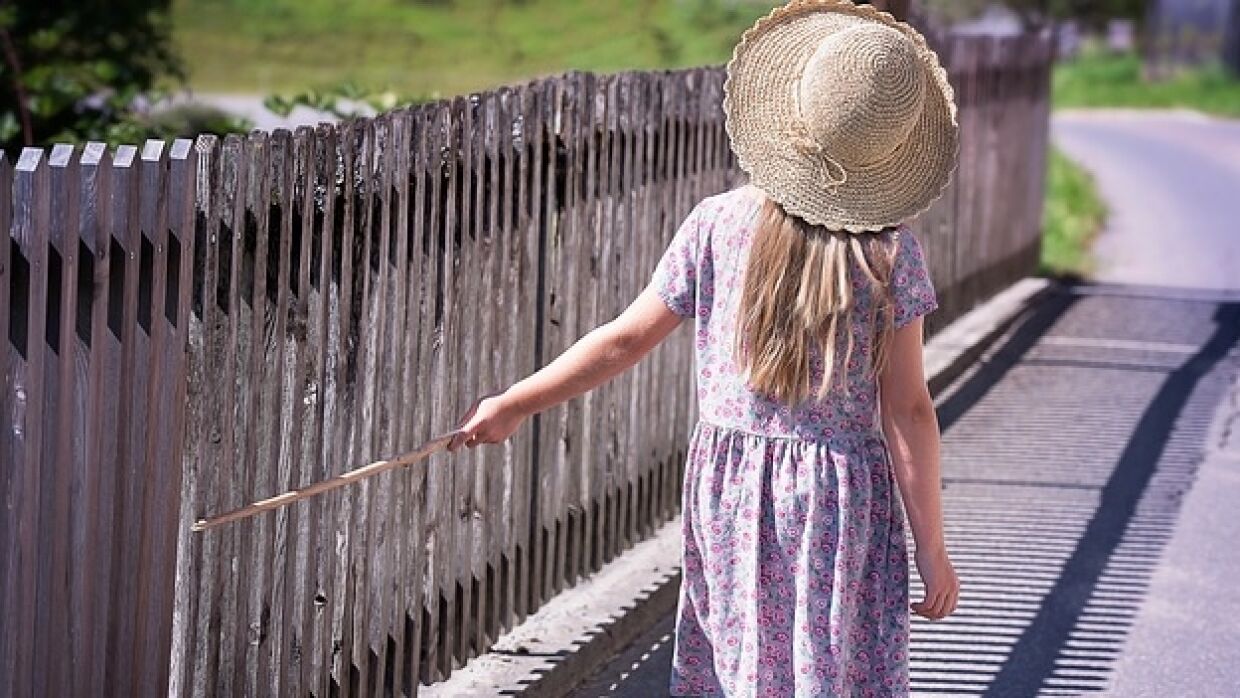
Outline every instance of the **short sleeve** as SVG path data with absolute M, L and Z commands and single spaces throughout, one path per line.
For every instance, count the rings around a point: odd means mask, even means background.
M 926 315 L 938 308 L 938 301 L 920 242 L 912 232 L 905 227 L 897 231 L 897 247 L 892 270 L 891 287 L 895 313 L 894 323 L 897 328 L 905 326 L 920 316 Z
M 682 223 L 660 259 L 652 276 L 651 283 L 658 295 L 673 313 L 682 317 L 690 317 L 696 315 L 696 299 L 697 293 L 700 210 L 699 206 L 693 210 Z

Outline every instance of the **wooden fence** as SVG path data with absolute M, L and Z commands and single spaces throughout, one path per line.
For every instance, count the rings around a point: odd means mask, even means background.
M 11 236 L 0 248 L 0 462 L 0 693 L 8 695 L 414 695 L 419 684 L 440 681 L 553 596 L 649 534 L 677 512 L 685 444 L 694 414 L 690 336 L 679 333 L 619 380 L 533 420 L 504 445 L 450 455 L 279 511 L 201 534 L 190 534 L 189 522 L 405 449 L 452 427 L 473 396 L 504 387 L 550 360 L 591 327 L 614 316 L 641 289 L 677 225 L 699 199 L 740 183 L 719 113 L 723 72 L 716 68 L 663 73 L 575 74 L 317 129 L 107 149 L 97 144 L 24 151 L 14 167 L 0 159 L 0 224 Z M 958 91 L 965 145 L 956 184 L 919 225 L 943 302 L 935 327 L 1033 269 L 1037 258 L 1047 128 L 1049 47 L 1043 40 L 952 40 L 941 47 Z

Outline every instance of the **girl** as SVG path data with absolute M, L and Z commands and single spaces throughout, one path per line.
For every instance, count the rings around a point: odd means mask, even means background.
M 683 222 L 642 294 L 616 319 L 592 331 L 550 364 L 501 393 L 474 404 L 449 448 L 504 441 L 529 416 L 580 395 L 631 367 L 688 317 L 695 318 L 699 412 L 688 454 L 682 501 L 683 563 L 670 691 L 674 695 L 779 696 L 895 696 L 908 694 L 909 599 L 905 515 L 911 524 L 925 596 L 910 609 L 928 619 L 942 619 L 956 608 L 959 583 L 944 544 L 939 493 L 939 431 L 922 366 L 923 317 L 938 306 L 918 240 L 904 224 L 940 197 L 955 168 L 959 138 L 955 107 L 944 69 L 919 32 L 885 13 L 843 0 L 796 0 L 760 20 L 744 35 L 727 68 L 724 107 L 730 143 L 750 184 L 701 201 Z

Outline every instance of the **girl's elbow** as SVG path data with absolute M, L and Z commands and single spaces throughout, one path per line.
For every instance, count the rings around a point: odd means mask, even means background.
M 604 325 L 598 329 L 604 334 L 606 344 L 612 359 L 624 365 L 632 365 L 650 352 L 653 346 L 646 337 L 639 332 L 632 331 L 614 321 Z
M 927 389 L 916 394 L 897 401 L 892 401 L 885 410 L 890 418 L 901 422 L 916 423 L 932 422 L 938 420 L 933 401 Z

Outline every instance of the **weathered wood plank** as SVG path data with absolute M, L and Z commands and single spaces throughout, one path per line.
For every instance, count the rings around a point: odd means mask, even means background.
M 183 522 L 196 521 L 211 473 L 203 464 L 214 445 L 206 428 L 211 419 L 207 412 L 206 365 L 204 350 L 208 317 L 215 317 L 216 306 L 209 301 L 206 289 L 215 278 L 218 236 L 208 222 L 212 218 L 206 210 L 216 185 L 211 176 L 218 142 L 215 136 L 201 136 L 195 141 L 177 141 L 172 150 L 172 172 L 170 191 L 183 188 L 169 217 L 177 223 L 177 236 L 181 241 L 181 286 L 177 324 L 180 345 L 185 347 L 185 362 L 177 389 L 177 402 L 186 406 L 176 414 L 182 425 L 175 436 L 174 448 L 180 455 L 182 474 L 178 512 L 169 512 L 176 532 L 176 582 L 172 604 L 172 618 L 169 672 L 169 695 L 193 697 L 198 659 L 205 655 L 198 631 L 206 622 L 198 613 L 202 606 L 200 597 L 206 570 L 204 562 L 207 546 L 215 546 L 216 539 L 193 535 Z
M 136 621 L 132 660 L 138 673 L 135 682 L 139 693 L 167 693 L 165 635 L 170 626 L 164 599 L 171 594 L 175 565 L 164 554 L 164 513 L 167 507 L 178 508 L 179 491 L 172 491 L 173 473 L 181 464 L 171 458 L 166 437 L 170 432 L 172 410 L 159 410 L 158 406 L 172 404 L 179 351 L 168 346 L 173 340 L 166 317 L 169 248 L 168 195 L 168 162 L 165 142 L 151 139 L 143 147 L 139 166 L 141 243 L 139 303 L 140 342 L 146 346 L 146 357 L 137 370 L 150 374 L 143 393 L 134 395 L 143 403 L 134 454 L 140 461 L 138 497 L 134 514 L 138 531 Z
M 362 122 L 352 121 L 341 125 L 339 145 L 342 165 L 342 227 L 340 289 L 337 311 L 336 381 L 339 411 L 335 414 L 338 430 L 335 457 L 331 465 L 333 475 L 345 471 L 357 460 L 358 399 L 357 390 L 358 338 L 357 315 L 364 270 L 363 241 L 358 239 L 358 229 L 364 213 L 358 210 L 359 199 L 360 157 L 364 136 Z M 332 673 L 341 697 L 353 696 L 358 658 L 353 622 L 355 616 L 356 580 L 354 562 L 357 555 L 356 540 L 359 530 L 358 498 L 349 490 L 339 495 L 335 568 L 335 587 L 339 604 L 334 610 L 332 622 L 333 648 L 338 642 L 339 650 L 335 652 Z
M 264 421 L 266 400 L 265 379 L 271 358 L 268 351 L 271 314 L 267 297 L 270 238 L 268 234 L 270 183 L 268 172 L 271 151 L 269 134 L 255 130 L 246 140 L 241 165 L 246 171 L 246 187 L 239 193 L 240 227 L 235 233 L 242 237 L 244 246 L 233 260 L 234 266 L 240 266 L 239 323 L 238 362 L 238 403 L 234 414 L 238 432 L 238 467 L 241 496 L 238 505 L 269 495 L 272 488 L 269 452 L 269 426 Z M 233 639 L 235 680 L 246 694 L 257 695 L 266 679 L 260 667 L 261 641 L 265 631 L 264 611 L 270 550 L 271 517 L 260 515 L 234 528 L 241 532 L 236 563 L 249 572 L 237 581 L 237 630 Z
M 514 99 L 513 147 L 517 155 L 514 235 L 517 249 L 521 250 L 520 256 L 511 262 L 529 273 L 518 277 L 525 282 L 520 287 L 520 306 L 529 318 L 533 318 L 534 328 L 528 328 L 520 346 L 528 368 L 537 369 L 541 364 L 543 253 L 540 228 L 533 212 L 537 200 L 534 190 L 538 175 L 535 170 L 536 153 L 540 147 L 539 128 L 534 120 L 537 113 L 537 91 L 526 86 L 516 93 Z M 535 414 L 526 430 L 527 442 L 521 451 L 528 459 L 516 475 L 514 497 L 517 550 L 514 561 L 514 623 L 522 622 L 536 605 L 538 557 L 537 482 L 539 470 L 540 430 L 541 416 Z
M 496 392 L 511 384 L 506 381 L 508 357 L 513 353 L 511 342 L 517 337 L 508 328 L 508 317 L 513 314 L 514 293 L 507 282 L 507 250 L 511 240 L 508 228 L 503 220 L 503 207 L 509 183 L 506 179 L 505 162 L 510 162 L 510 153 L 504 148 L 504 133 L 509 130 L 503 110 L 509 91 L 502 89 L 484 96 L 483 107 L 485 117 L 484 138 L 487 167 L 484 235 L 488 249 L 486 272 L 489 281 L 486 299 L 489 323 L 483 339 L 490 361 L 483 388 L 488 393 Z M 487 447 L 484 453 L 484 472 L 479 479 L 485 486 L 484 496 L 478 499 L 483 519 L 482 535 L 488 544 L 484 561 L 484 602 L 481 606 L 482 626 L 481 647 L 484 651 L 492 646 L 500 634 L 507 597 L 506 585 L 502 573 L 503 561 L 511 549 L 510 507 L 512 467 L 507 444 Z
M 403 324 L 405 245 L 404 231 L 397 226 L 397 159 L 409 147 L 402 135 L 401 111 L 381 119 L 376 160 L 380 169 L 375 192 L 379 213 L 380 260 L 379 267 L 382 340 L 379 344 L 375 372 L 380 375 L 375 397 L 375 450 L 381 454 L 396 454 L 404 424 L 395 416 L 399 411 L 398 387 L 403 376 L 404 361 L 399 358 L 404 338 Z M 400 493 L 408 472 L 401 471 L 384 475 L 376 496 L 374 557 L 380 562 L 380 572 L 371 583 L 378 601 L 372 608 L 372 616 L 378 620 L 371 641 L 379 663 L 373 668 L 375 693 L 399 695 L 395 687 L 399 652 L 403 649 L 400 615 L 401 587 L 406 572 L 400 567 L 405 533 L 399 528 L 399 518 L 403 512 L 404 498 Z
M 427 117 L 427 174 L 430 180 L 430 199 L 425 236 L 429 243 L 429 266 L 433 271 L 433 283 L 429 279 L 428 302 L 432 301 L 427 317 L 429 327 L 434 327 L 428 340 L 432 353 L 427 362 L 426 382 L 431 398 L 431 431 L 438 434 L 442 425 L 455 417 L 447 415 L 452 409 L 446 377 L 450 350 L 446 344 L 449 330 L 448 317 L 452 296 L 450 276 L 453 264 L 450 234 L 446 229 L 445 201 L 452 201 L 447 186 L 451 171 L 449 159 L 452 155 L 449 136 L 451 114 L 449 104 L 436 104 Z M 428 474 L 425 489 L 425 547 L 427 563 L 424 585 L 424 618 L 421 643 L 422 664 L 420 672 L 423 682 L 428 684 L 445 678 L 445 626 L 449 623 L 447 594 L 449 569 L 447 564 L 452 551 L 446 529 L 450 524 L 446 504 L 451 496 L 451 470 L 448 456 L 432 456 L 427 463 Z
M 83 145 L 77 170 L 79 217 L 76 230 L 79 268 L 75 325 L 74 360 L 78 383 L 74 400 L 76 438 L 80 440 L 73 455 L 78 499 L 73 511 L 72 574 L 79 578 L 70 607 L 70 651 L 75 660 L 69 692 L 80 694 L 101 685 L 104 649 L 102 624 L 106 614 L 107 551 L 101 540 L 105 535 L 100 517 L 101 485 L 105 479 L 102 469 L 101 401 L 104 342 L 107 317 L 108 246 L 103 232 L 107 213 L 107 151 L 104 144 L 92 142 Z
M 453 308 L 457 322 L 452 332 L 457 358 L 454 374 L 455 414 L 459 417 L 468 409 L 476 394 L 479 369 L 478 323 L 481 280 L 478 275 L 479 254 L 475 223 L 478 217 L 479 181 L 476 158 L 477 104 L 475 95 L 454 99 L 454 137 L 456 192 L 454 199 L 458 213 L 454 229 L 458 262 L 453 276 L 459 293 Z M 473 613 L 475 562 L 480 552 L 476 550 L 472 511 L 478 452 L 472 449 L 463 449 L 454 457 L 452 467 L 456 476 L 452 501 L 452 523 L 455 557 L 454 566 L 455 596 L 453 629 L 455 633 L 450 645 L 453 656 L 452 669 L 462 666 L 471 656 L 476 619 Z
M 227 387 L 217 417 L 222 435 L 219 459 L 213 464 L 223 483 L 215 498 L 215 512 L 243 505 L 250 492 L 245 487 L 245 429 L 237 415 L 244 413 L 250 396 L 245 364 L 249 342 L 249 321 L 241 290 L 245 250 L 246 192 L 249 178 L 244 141 L 235 135 L 225 138 L 221 155 L 220 197 L 220 254 L 219 269 L 220 285 L 213 294 L 223 316 L 219 334 L 210 341 L 210 349 L 220 353 L 222 385 Z M 220 547 L 214 561 L 216 579 L 223 580 L 216 612 L 222 621 L 217 629 L 219 639 L 209 647 L 209 664 L 203 679 L 212 683 L 206 695 L 231 695 L 242 691 L 235 670 L 238 656 L 243 656 L 244 626 L 240 621 L 245 602 L 237 574 L 231 572 L 241 565 L 240 544 L 243 536 L 238 526 L 220 531 Z
M 599 146 L 597 154 L 597 192 L 596 198 L 597 220 L 591 225 L 586 246 L 591 254 L 581 263 L 592 271 L 589 278 L 590 287 L 582 291 L 590 300 L 589 316 L 581 332 L 610 318 L 610 297 L 623 291 L 614 287 L 610 275 L 610 262 L 607 258 L 607 238 L 617 234 L 615 198 L 618 194 L 615 176 L 617 170 L 616 153 L 618 94 L 618 77 L 605 75 L 596 85 L 598 107 L 592 111 L 591 131 L 597 134 Z M 624 474 L 617 472 L 617 464 L 609 452 L 610 442 L 605 421 L 616 386 L 613 382 L 599 390 L 591 407 L 588 424 L 589 438 L 583 440 L 583 458 L 586 462 L 585 476 L 592 472 L 595 482 L 580 499 L 571 503 L 581 507 L 599 524 L 605 527 L 610 508 L 606 506 L 607 497 Z M 596 519 L 593 505 L 598 502 L 605 503 L 599 510 L 601 517 Z
M 563 333 L 560 328 L 567 325 L 566 312 L 559 312 L 554 299 L 564 302 L 563 292 L 556 293 L 556 281 L 567 276 L 565 269 L 552 265 L 563 259 L 563 236 L 558 189 L 563 176 L 556 156 L 563 138 L 566 92 L 571 87 L 561 82 L 549 83 L 543 109 L 548 146 L 545 157 L 544 216 L 543 224 L 549 237 L 546 248 L 548 273 L 544 280 L 548 307 L 544 342 L 549 348 L 544 357 L 548 362 L 563 350 Z M 542 520 L 542 569 L 540 605 L 555 594 L 560 582 L 562 545 L 556 522 L 562 501 L 561 482 L 564 465 L 564 434 L 567 427 L 565 408 L 560 406 L 550 411 L 544 424 L 551 429 L 545 442 L 544 456 L 550 467 L 540 470 L 540 512 Z M 566 281 L 563 288 L 572 288 Z
M 55 145 L 49 156 L 51 208 L 47 242 L 49 259 L 47 285 L 49 315 L 45 332 L 49 351 L 44 367 L 44 388 L 46 400 L 41 418 L 44 425 L 40 493 L 40 529 L 43 549 L 39 559 L 36 619 L 36 674 L 44 677 L 45 683 L 35 692 L 62 696 L 68 693 L 74 667 L 67 660 L 72 656 L 55 650 L 70 642 L 68 613 L 75 586 L 69 572 L 73 531 L 70 518 L 71 479 L 74 475 L 75 445 L 81 445 L 75 430 L 73 405 L 77 381 L 75 367 L 75 323 L 77 300 L 77 222 L 80 206 L 76 152 L 72 145 Z
M 187 435 L 187 453 L 196 459 L 190 469 L 196 489 L 194 519 L 206 511 L 219 511 L 235 502 L 226 500 L 225 493 L 233 489 L 224 466 L 233 459 L 231 405 L 233 314 L 230 310 L 231 262 L 234 239 L 230 225 L 233 210 L 229 185 L 236 185 L 237 169 L 235 165 L 239 139 L 231 138 L 222 143 L 213 136 L 199 137 L 194 145 L 199 159 L 195 174 L 198 190 L 195 200 L 196 236 L 200 253 L 195 256 L 198 313 L 197 336 L 191 335 L 187 402 L 192 406 L 187 420 L 195 426 Z M 224 639 L 215 618 L 223 618 L 225 579 L 220 575 L 231 552 L 232 535 L 216 532 L 197 537 L 191 565 L 198 575 L 190 598 L 189 623 L 184 633 L 193 646 L 192 657 L 185 660 L 185 693 L 196 697 L 217 695 L 220 646 Z
M 469 219 L 463 230 L 463 239 L 470 249 L 469 276 L 471 280 L 469 299 L 463 302 L 470 308 L 466 338 L 470 348 L 466 355 L 477 359 L 467 362 L 468 370 L 463 389 L 462 413 L 468 409 L 476 398 L 490 391 L 488 374 L 493 364 L 488 336 L 496 306 L 491 298 L 492 276 L 489 267 L 493 246 L 485 228 L 488 188 L 486 139 L 487 119 L 484 95 L 470 95 L 463 135 L 464 158 L 469 174 L 468 204 Z M 489 551 L 493 541 L 489 538 L 484 516 L 488 489 L 488 448 L 476 447 L 462 453 L 463 470 L 468 476 L 461 493 L 460 528 L 466 540 L 459 548 L 470 550 L 462 581 L 467 596 L 461 605 L 468 628 L 462 641 L 462 664 L 485 650 L 486 572 Z
M 410 425 L 410 443 L 431 433 L 432 406 L 429 373 L 433 358 L 434 264 L 433 244 L 427 239 L 430 183 L 428 145 L 431 122 L 429 108 L 419 107 L 409 112 L 409 142 L 406 146 L 408 161 L 400 176 L 408 175 L 400 186 L 400 207 L 409 217 L 409 261 L 405 282 L 408 298 L 406 309 L 406 332 L 410 343 L 404 357 L 406 363 L 402 394 L 408 410 L 401 423 Z M 404 588 L 407 592 L 403 632 L 406 652 L 399 674 L 407 692 L 415 696 L 421 681 L 426 598 L 434 598 L 433 590 L 425 587 L 428 556 L 422 537 L 426 524 L 428 468 L 419 468 L 409 473 L 406 497 L 408 506 L 407 537 L 403 546 L 407 551 L 407 573 Z
M 390 145 L 386 152 L 385 208 L 388 212 L 392 250 L 391 324 L 392 336 L 388 361 L 392 368 L 391 380 L 385 383 L 387 417 L 390 423 L 388 440 L 384 448 L 389 452 L 407 452 L 422 435 L 411 425 L 414 400 L 406 387 L 411 356 L 416 353 L 416 328 L 409 327 L 410 277 L 413 273 L 410 204 L 412 130 L 414 123 L 413 115 L 407 108 L 393 114 Z M 412 490 L 415 473 L 408 469 L 395 474 L 391 486 L 392 502 L 387 523 L 390 537 L 390 574 L 387 583 L 392 589 L 387 613 L 390 637 L 387 656 L 386 683 L 393 695 L 412 693 L 410 655 L 414 629 L 409 613 L 415 605 L 410 587 L 418 583 L 420 572 L 411 556 L 419 531 L 410 525 L 414 500 Z
M 340 386 L 338 318 L 340 299 L 340 275 L 343 251 L 337 247 L 339 220 L 344 211 L 338 204 L 342 187 L 343 170 L 336 129 L 321 125 L 315 132 L 314 174 L 317 219 L 314 224 L 319 252 L 313 314 L 317 338 L 314 372 L 316 391 L 314 422 L 317 431 L 314 475 L 316 481 L 338 474 L 340 432 L 337 421 Z M 338 650 L 335 632 L 335 618 L 342 604 L 337 592 L 336 575 L 338 551 L 342 542 L 337 528 L 342 495 L 332 494 L 319 500 L 313 527 L 314 593 L 312 611 L 307 611 L 307 644 L 310 649 L 307 689 L 316 696 L 329 695 Z
M 295 208 L 291 133 L 278 129 L 269 140 L 270 154 L 265 175 L 270 189 L 265 201 L 271 216 L 258 231 L 269 238 L 265 268 L 268 279 L 264 301 L 266 316 L 264 322 L 265 362 L 263 376 L 264 406 L 260 417 L 263 427 L 259 454 L 266 477 L 263 490 L 273 493 L 288 491 L 294 484 L 292 473 L 293 467 L 292 425 L 288 421 L 293 409 L 290 403 L 295 380 L 293 373 L 297 348 L 288 331 L 289 318 L 294 311 L 292 293 L 293 224 Z M 272 695 L 284 695 L 284 664 L 289 641 L 285 618 L 285 597 L 290 591 L 287 582 L 294 511 L 282 509 L 265 518 L 270 528 L 262 541 L 264 549 L 260 578 L 267 580 L 261 598 L 258 672 L 260 683 Z
M 600 253 L 601 237 L 611 233 L 608 168 L 610 164 L 608 120 L 611 110 L 608 100 L 608 86 L 614 83 L 613 77 L 598 77 L 587 74 L 580 81 L 579 133 L 575 135 L 577 147 L 585 151 L 584 172 L 573 176 L 579 182 L 584 174 L 584 187 L 577 207 L 583 210 L 584 218 L 568 247 L 576 253 L 566 261 L 576 271 L 573 275 L 575 287 L 570 295 L 570 302 L 579 307 L 568 341 L 575 341 L 599 324 L 601 317 L 600 295 L 605 293 L 606 278 L 602 272 Z M 604 385 L 584 396 L 579 407 L 570 413 L 570 451 L 565 466 L 568 477 L 559 515 L 572 543 L 566 551 L 566 583 L 573 584 L 583 574 L 592 549 L 587 540 L 588 523 L 591 519 L 593 494 L 608 476 L 604 459 L 599 456 L 599 417 L 604 412 L 610 386 Z
M 393 227 L 393 170 L 397 133 L 393 112 L 376 119 L 375 128 L 374 174 L 372 184 L 372 231 L 378 254 L 372 257 L 372 265 L 377 260 L 377 269 L 372 269 L 375 280 L 371 303 L 376 307 L 374 352 L 371 373 L 376 375 L 373 396 L 373 417 L 372 452 L 378 457 L 395 454 L 393 443 L 398 426 L 393 420 L 392 394 L 399 369 L 394 356 L 395 346 L 400 334 L 398 303 L 399 285 L 396 248 L 397 234 Z M 378 694 L 391 693 L 390 657 L 396 650 L 393 604 L 399 572 L 395 569 L 396 553 L 392 527 L 398 504 L 395 491 L 402 473 L 393 472 L 384 475 L 375 483 L 370 524 L 373 573 L 370 580 L 370 615 L 373 619 L 370 635 L 372 658 L 370 687 Z
M 652 269 L 651 250 L 657 243 L 654 224 L 652 220 L 656 139 L 661 120 L 658 108 L 657 81 L 649 74 L 637 73 L 636 79 L 639 98 L 633 117 L 632 128 L 634 148 L 633 165 L 630 169 L 634 181 L 636 201 L 633 212 L 631 266 L 635 285 L 644 288 Z M 637 461 L 642 472 L 641 487 L 641 521 L 646 522 L 643 537 L 649 536 L 654 529 L 650 522 L 653 517 L 653 489 L 650 473 L 651 465 L 644 456 L 646 449 L 641 437 L 649 396 L 652 359 L 639 363 L 629 378 L 630 399 L 627 405 L 620 406 L 625 426 L 621 447 L 628 458 Z M 596 525 L 595 539 L 601 546 L 602 534 L 601 527 Z M 596 554 L 593 568 L 598 569 L 602 563 L 601 555 Z
M 604 296 L 605 307 L 600 322 L 619 315 L 642 290 L 642 286 L 635 277 L 633 265 L 625 264 L 618 254 L 625 240 L 634 240 L 640 233 L 634 225 L 634 215 L 637 205 L 637 194 L 633 177 L 635 166 L 635 132 L 637 128 L 634 112 L 641 96 L 635 73 L 624 73 L 618 77 L 616 89 L 616 103 L 609 121 L 615 134 L 611 167 L 612 189 L 617 192 L 612 203 L 615 220 L 612 234 L 602 237 L 602 277 L 610 280 L 608 288 L 611 292 Z M 629 430 L 623 409 L 633 398 L 632 376 L 627 380 L 615 382 L 609 389 L 602 424 L 603 449 L 606 454 L 608 467 L 624 475 L 626 490 L 624 504 L 626 549 L 636 541 L 638 489 L 637 485 L 642 465 L 639 459 L 631 458 L 632 451 L 621 450 L 621 437 Z
M 167 219 L 170 246 L 175 242 L 175 252 L 168 255 L 168 277 L 175 275 L 175 283 L 168 283 L 165 298 L 165 320 L 174 323 L 164 357 L 169 363 L 170 386 L 165 399 L 175 405 L 185 405 L 188 381 L 188 347 L 189 327 L 192 310 L 193 273 L 197 244 L 195 229 L 195 174 L 197 155 L 194 142 L 188 139 L 175 139 L 169 152 L 168 206 Z M 178 506 L 166 506 L 152 525 L 159 527 L 157 549 L 162 554 L 157 568 L 173 572 L 164 581 L 156 615 L 164 623 L 154 653 L 157 658 L 173 655 L 172 645 L 176 608 L 177 579 L 180 572 L 178 550 L 189 548 L 188 520 L 183 491 L 185 472 L 184 443 L 187 424 L 187 410 L 176 409 L 166 412 L 169 425 L 165 435 L 166 462 L 173 467 L 165 491 L 168 501 L 176 501 Z
M 374 191 L 377 123 L 373 120 L 358 122 L 354 165 L 355 231 L 354 260 L 355 288 L 351 304 L 354 363 L 352 384 L 355 406 L 350 424 L 351 455 L 345 468 L 372 461 L 374 454 L 374 416 L 376 330 L 375 257 L 378 253 L 374 220 Z M 366 480 L 345 495 L 352 500 L 354 540 L 350 550 L 350 642 L 353 656 L 347 695 L 366 696 L 371 692 L 373 653 L 371 647 L 372 621 L 370 611 L 372 602 L 370 549 L 373 540 L 374 492 L 377 482 Z
M 367 264 L 362 307 L 366 317 L 361 327 L 363 340 L 362 368 L 359 372 L 363 390 L 363 415 L 369 430 L 362 434 L 365 461 L 375 457 L 389 426 L 382 413 L 380 375 L 386 376 L 390 370 L 384 358 L 384 346 L 390 340 L 391 330 L 388 326 L 388 297 L 390 255 L 388 251 L 390 240 L 385 221 L 389 218 L 383 199 L 386 161 L 384 157 L 390 130 L 390 118 L 386 116 L 374 121 L 368 133 L 368 152 L 363 196 L 366 203 L 365 231 Z M 390 566 L 382 564 L 387 548 L 383 523 L 387 516 L 387 495 L 394 475 L 390 474 L 366 488 L 364 503 L 366 538 L 360 549 L 372 551 L 367 563 L 363 563 L 360 586 L 365 592 L 358 600 L 361 611 L 358 621 L 363 663 L 359 670 L 358 693 L 365 694 L 381 690 L 390 631 L 383 610 L 385 592 L 381 589 Z
M 527 211 L 529 191 L 528 156 L 530 126 L 527 121 L 529 89 L 517 88 L 507 94 L 504 103 L 503 151 L 510 156 L 505 168 L 506 185 L 504 205 L 506 234 L 505 275 L 517 309 L 509 317 L 508 332 L 516 338 L 509 353 L 504 383 L 508 385 L 531 373 L 536 367 L 535 344 L 538 312 L 535 299 L 538 283 L 538 245 L 531 237 Z M 509 502 L 510 540 L 507 556 L 501 563 L 501 576 L 506 577 L 505 588 L 507 612 L 503 614 L 503 630 L 508 631 L 523 619 L 528 599 L 528 581 L 531 520 L 530 511 L 530 477 L 534 466 L 532 462 L 536 431 L 531 419 L 506 444 L 511 472 Z
M 0 229 L 7 235 L 0 243 L 0 378 L 4 379 L 0 386 L 0 455 L 8 462 L 13 462 L 16 443 L 12 426 L 12 411 L 16 397 L 11 390 L 17 359 L 10 337 L 10 317 L 16 315 L 15 299 L 11 297 L 10 287 L 17 284 L 12 264 L 13 231 L 11 227 L 14 196 L 12 167 L 6 155 L 0 150 Z M 0 495 L 4 506 L 0 508 L 0 613 L 4 613 L 6 618 L 16 618 L 16 586 L 14 554 L 16 547 L 16 519 L 12 516 L 16 508 L 9 505 L 15 503 L 14 468 L 0 469 Z M 0 632 L 0 675 L 17 678 L 17 632 Z
M 139 533 L 139 489 L 143 472 L 141 468 L 141 439 L 145 426 L 145 387 L 147 380 L 145 368 L 149 359 L 148 335 L 139 329 L 139 293 L 142 280 L 142 234 L 140 226 L 140 204 L 139 153 L 135 147 L 123 146 L 117 150 L 113 163 L 110 232 L 114 249 L 109 306 L 109 321 L 114 337 L 119 339 L 119 364 L 116 368 L 117 421 L 115 428 L 115 459 L 108 471 L 115 479 L 113 518 L 112 568 L 118 582 L 136 573 Z M 128 657 L 129 661 L 108 664 L 105 682 L 112 691 L 127 694 L 135 692 L 135 620 L 136 584 L 118 583 L 112 588 L 108 628 L 113 656 Z
M 41 463 L 46 347 L 48 232 L 50 222 L 49 169 L 44 151 L 27 147 L 20 155 L 14 172 L 10 260 L 12 289 L 9 302 L 21 310 L 11 315 L 8 340 L 17 345 L 9 360 L 4 391 L 12 393 L 3 425 L 10 447 L 4 455 L 10 470 L 5 506 L 13 514 L 10 549 L 4 576 L 9 591 L 5 612 L 11 628 L 6 634 L 11 637 L 8 651 L 14 694 L 19 695 L 43 689 L 45 660 L 35 653 L 37 624 L 38 567 L 40 554 L 39 512 Z
M 284 431 L 287 435 L 290 465 L 288 477 L 298 487 L 317 481 L 320 460 L 319 431 L 315 427 L 320 410 L 321 365 L 318 361 L 318 348 L 324 339 L 315 304 L 318 270 L 314 269 L 316 230 L 316 181 L 314 131 L 308 127 L 301 127 L 292 135 L 287 203 L 290 253 L 295 255 L 296 268 L 288 337 L 288 390 L 286 394 Z M 299 506 L 289 513 L 289 553 L 283 573 L 287 585 L 282 612 L 286 627 L 285 658 L 275 666 L 282 674 L 280 681 L 286 692 L 304 695 L 308 694 L 306 669 L 312 650 L 308 632 L 318 590 L 313 560 L 317 519 L 321 511 L 321 500 Z

